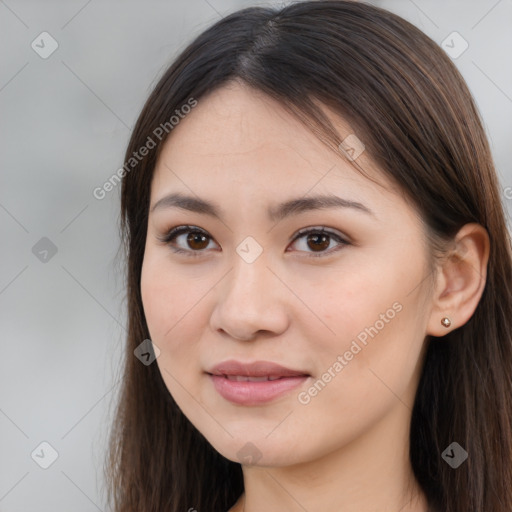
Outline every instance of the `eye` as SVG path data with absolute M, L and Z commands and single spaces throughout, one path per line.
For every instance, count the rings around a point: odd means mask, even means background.
M 345 240 L 338 234 L 323 228 L 307 228 L 300 231 L 293 241 L 301 241 L 304 239 L 303 247 L 313 249 L 313 253 L 308 255 L 312 257 L 321 257 L 329 255 L 341 249 L 346 245 L 349 245 L 349 242 Z M 331 240 L 335 240 L 339 245 L 333 249 L 326 251 L 331 244 Z
M 207 232 L 195 226 L 184 225 L 182 226 L 178 226 L 170 230 L 162 237 L 157 238 L 162 242 L 168 244 L 173 251 L 177 253 L 183 253 L 184 255 L 194 257 L 199 256 L 203 249 L 207 247 L 209 238 L 211 241 L 211 237 L 207 233 Z M 184 238 L 185 242 L 192 250 L 188 248 L 183 249 L 175 246 L 173 242 L 185 234 L 188 235 Z
M 194 257 L 200 256 L 204 249 L 208 249 L 209 241 L 213 240 L 207 232 L 195 226 L 183 225 L 170 229 L 163 237 L 157 237 L 160 241 L 168 245 L 176 253 L 181 253 L 187 256 Z M 323 228 L 306 228 L 300 231 L 292 242 L 300 241 L 305 238 L 305 247 L 314 250 L 310 257 L 320 257 L 329 255 L 350 244 L 338 234 Z M 186 234 L 183 241 L 189 247 L 181 248 L 176 246 L 174 242 Z M 331 244 L 332 239 L 337 242 L 338 246 L 333 249 L 326 251 Z

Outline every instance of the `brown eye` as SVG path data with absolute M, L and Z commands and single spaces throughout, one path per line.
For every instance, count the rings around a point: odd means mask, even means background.
M 306 252 L 312 257 L 318 257 L 327 256 L 341 249 L 345 246 L 350 245 L 349 241 L 344 240 L 340 235 L 334 232 L 328 231 L 323 228 L 318 228 L 316 229 L 303 229 L 295 238 L 293 243 L 299 245 L 299 252 Z M 335 244 L 333 248 L 329 249 L 332 241 Z M 300 246 L 302 242 L 302 248 Z
M 328 248 L 330 244 L 330 236 L 323 234 L 310 234 L 307 238 L 307 243 L 309 248 L 310 248 L 314 251 L 320 251 L 324 250 Z
M 208 245 L 209 237 L 204 234 L 200 232 L 195 231 L 191 231 L 187 236 L 186 240 L 190 248 L 196 250 L 200 250 L 205 249 Z
M 196 227 L 184 225 L 176 227 L 170 230 L 167 234 L 162 237 L 157 237 L 160 241 L 168 245 L 174 252 L 183 254 L 187 256 L 201 256 L 203 252 L 207 249 L 210 242 L 213 241 L 212 237 L 202 230 Z M 323 228 L 316 229 L 304 229 L 294 238 L 293 243 L 301 242 L 305 242 L 304 247 L 298 252 L 305 252 L 314 257 L 320 257 L 329 255 L 351 244 L 335 232 L 328 231 Z M 330 249 L 331 241 L 338 245 Z M 181 247 L 177 240 L 182 237 L 181 243 Z
M 168 245 L 174 252 L 183 254 L 187 256 L 199 256 L 203 254 L 207 248 L 209 243 L 212 239 L 206 232 L 197 228 L 198 227 L 184 225 L 176 227 L 168 231 L 166 235 L 157 238 L 162 242 Z

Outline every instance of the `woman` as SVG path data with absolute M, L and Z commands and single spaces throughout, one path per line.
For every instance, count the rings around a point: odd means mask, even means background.
M 461 75 L 440 48 L 412 24 L 385 10 L 349 0 L 294 3 L 281 9 L 249 8 L 229 15 L 202 33 L 181 53 L 157 84 L 140 114 L 127 149 L 121 201 L 121 230 L 126 250 L 129 327 L 123 385 L 111 441 L 107 473 L 114 511 L 294 511 L 509 512 L 512 508 L 512 347 L 511 246 L 490 149 L 475 104 Z

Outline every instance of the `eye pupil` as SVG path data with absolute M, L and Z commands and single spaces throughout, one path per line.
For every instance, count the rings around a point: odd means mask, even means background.
M 192 247 L 190 248 L 199 249 L 204 249 L 208 244 L 208 237 L 205 235 L 196 231 L 196 232 L 191 231 L 187 237 L 187 243 Z M 201 246 L 201 242 L 206 242 L 205 246 Z M 196 243 L 199 243 L 199 247 L 195 246 Z
M 311 234 L 307 237 L 308 245 L 313 240 L 314 242 L 312 243 L 316 244 L 320 242 L 322 245 L 319 247 L 318 245 L 311 247 L 310 245 L 310 248 L 316 251 L 317 250 L 325 250 L 329 245 L 329 235 L 321 234 Z

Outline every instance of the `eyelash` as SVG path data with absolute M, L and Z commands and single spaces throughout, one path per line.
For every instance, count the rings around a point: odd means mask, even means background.
M 174 246 L 170 243 L 181 234 L 192 232 L 196 232 L 205 235 L 211 240 L 212 239 L 207 232 L 195 226 L 184 225 L 172 228 L 163 236 L 157 237 L 159 241 L 168 245 L 173 252 L 183 254 L 188 257 L 199 257 L 205 250 L 185 250 Z M 292 241 L 292 243 L 304 236 L 310 234 L 326 234 L 341 244 L 341 246 L 337 248 L 322 252 L 317 254 L 313 253 L 308 254 L 311 257 L 325 257 L 342 249 L 346 245 L 350 245 L 349 242 L 344 239 L 339 235 L 322 227 L 323 228 L 305 228 L 299 231 Z

